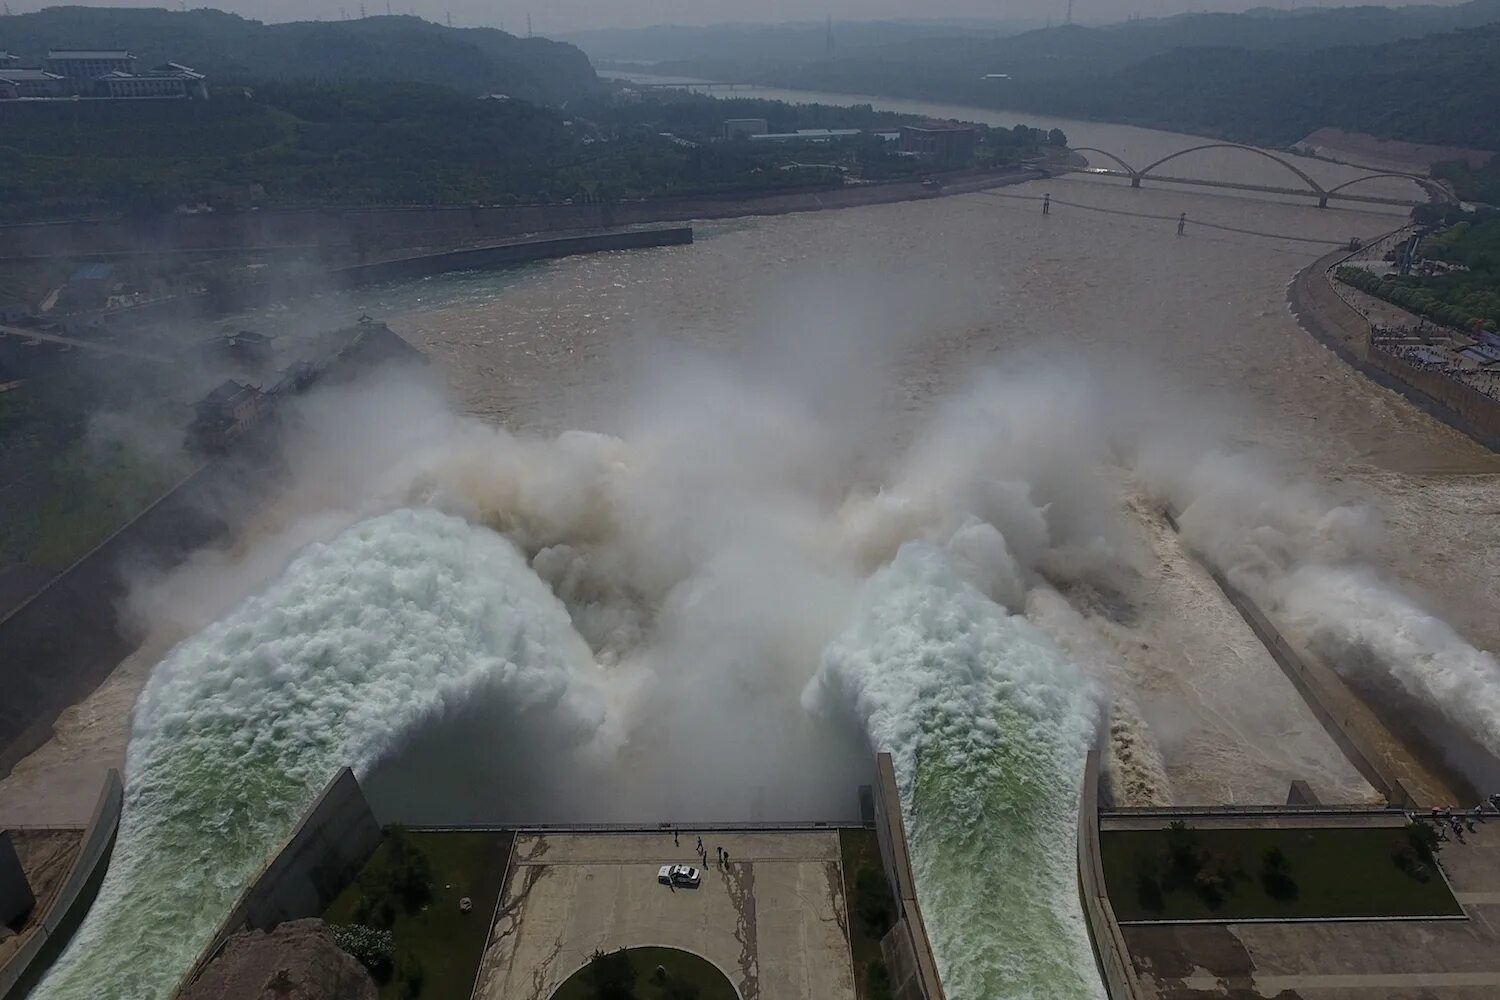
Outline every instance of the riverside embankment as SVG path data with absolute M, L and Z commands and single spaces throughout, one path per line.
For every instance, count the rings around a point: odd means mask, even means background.
M 1398 356 L 1371 348 L 1372 327 L 1368 320 L 1340 297 L 1333 287 L 1331 271 L 1353 254 L 1343 250 L 1324 256 L 1299 272 L 1288 287 L 1288 305 L 1304 330 L 1354 368 L 1378 384 L 1403 396 L 1417 407 L 1495 452 L 1500 452 L 1500 402 L 1439 372 L 1419 369 Z
M 273 210 L 228 214 L 175 215 L 151 220 L 77 220 L 0 226 L 0 262 L 65 257 L 98 257 L 179 251 L 194 253 L 309 250 L 330 254 L 341 252 L 364 264 L 396 247 L 456 246 L 549 233 L 579 232 L 674 222 L 782 214 L 893 203 L 971 192 L 1041 178 L 1044 171 L 1023 166 L 1000 171 L 963 171 L 936 175 L 944 184 L 936 190 L 916 180 L 721 197 L 688 197 L 608 203 L 525 206 L 320 208 Z

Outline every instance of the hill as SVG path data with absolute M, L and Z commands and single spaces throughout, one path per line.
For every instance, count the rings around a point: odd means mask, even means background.
M 491 28 L 450 28 L 410 16 L 378 16 L 349 21 L 266 24 L 215 10 L 111 9 L 76 7 L 55 7 L 0 19 L 0 48 L 21 55 L 27 63 L 40 59 L 49 48 L 127 48 L 148 66 L 170 60 L 190 65 L 207 74 L 213 83 L 297 80 L 348 83 L 364 80 L 393 80 L 447 87 L 469 94 L 498 92 L 545 104 L 561 104 L 591 92 L 599 83 L 588 58 L 574 46 L 539 38 L 519 38 Z
M 979 37 L 913 39 L 850 56 L 781 63 L 676 62 L 659 65 L 656 71 L 756 81 L 813 90 L 886 95 L 1124 122 L 1286 147 L 1319 127 L 1335 127 L 1385 138 L 1500 150 L 1500 0 L 1473 0 L 1455 7 L 1351 8 L 1287 13 L 1259 10 L 1247 13 L 1189 15 L 1097 28 L 1070 25 L 998 39 Z

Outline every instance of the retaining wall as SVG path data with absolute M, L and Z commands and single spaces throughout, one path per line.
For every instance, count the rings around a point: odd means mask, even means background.
M 365 248 L 452 244 L 511 238 L 530 234 L 784 213 L 897 202 L 1004 185 L 1046 176 L 1041 170 L 1020 168 L 994 172 L 966 171 L 942 176 L 948 189 L 937 193 L 924 187 L 919 180 L 719 197 L 690 197 L 601 204 L 495 207 L 448 207 L 440 206 L 267 210 L 235 214 L 176 215 L 140 222 L 120 220 L 80 220 L 0 226 L 0 260 L 186 250 L 194 251 L 340 248 L 361 255 Z
M 222 539 L 278 484 L 280 433 L 275 418 L 263 422 L 235 444 L 233 453 L 209 461 L 0 621 L 0 683 L 6 695 L 0 699 L 0 779 L 9 774 L 15 764 L 51 738 L 55 720 L 63 710 L 90 694 L 136 647 L 139 637 L 123 606 L 131 574 L 170 567 L 191 552 Z M 366 335 L 332 362 L 322 378 L 339 379 L 368 366 L 422 355 L 378 323 L 374 335 Z
M 944 1000 L 944 994 L 917 897 L 908 852 L 900 799 L 891 754 L 881 752 L 877 757 L 877 779 L 874 789 L 876 830 L 882 861 L 897 904 L 899 918 L 882 942 L 897 1000 Z
M 179 990 L 194 981 L 232 934 L 244 930 L 269 930 L 288 920 L 320 916 L 343 888 L 352 880 L 379 844 L 383 833 L 352 771 L 346 767 L 332 780 L 306 812 L 289 838 L 244 892 L 179 986 Z
M 118 829 L 123 802 L 123 785 L 119 771 L 112 769 L 107 773 L 101 793 L 72 866 L 53 899 L 40 925 L 0 971 L 0 1000 L 19 1000 L 32 988 L 61 953 L 86 914 L 104 877 Z
M 1098 967 L 1110 1000 L 1138 1000 L 1142 995 L 1129 956 L 1128 948 L 1108 897 L 1100 853 L 1099 804 L 1100 751 L 1096 746 L 1087 756 L 1080 802 L 1078 836 L 1078 871 L 1080 896 Z
M 1400 394 L 1418 408 L 1492 450 L 1500 452 L 1500 403 L 1467 385 L 1434 372 L 1418 369 L 1397 357 L 1370 347 L 1371 327 L 1366 318 L 1336 294 L 1329 271 L 1353 255 L 1350 251 L 1337 251 L 1322 258 L 1299 273 L 1288 288 L 1289 305 L 1304 330 L 1361 373 L 1382 386 Z
M 227 531 L 224 498 L 253 491 L 254 477 L 246 477 L 237 464 L 221 460 L 204 465 L 0 621 L 0 682 L 6 693 L 0 700 L 0 777 L 8 775 L 16 763 L 49 740 L 57 715 L 92 692 L 135 647 L 139 638 L 122 609 L 130 570 L 170 563 L 221 537 Z
M 1455 800 L 1442 780 L 1411 759 L 1394 757 L 1373 743 L 1370 734 L 1385 728 L 1332 670 L 1319 660 L 1305 658 L 1280 632 L 1258 605 L 1229 581 L 1219 569 L 1200 557 L 1199 561 L 1278 664 L 1335 743 L 1366 780 L 1393 805 L 1423 807 Z M 1174 530 L 1179 530 L 1176 514 L 1167 510 L 1166 517 Z

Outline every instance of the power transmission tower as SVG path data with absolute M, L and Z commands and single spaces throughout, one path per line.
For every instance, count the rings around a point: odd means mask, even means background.
M 367 13 L 365 4 L 362 3 L 359 5 L 360 19 L 366 19 Z
M 527 38 L 533 38 L 532 21 L 531 14 L 528 11 L 527 16 Z
M 1067 0 L 1067 10 L 1065 23 L 1070 26 L 1073 22 L 1073 18 L 1072 14 L 1073 8 L 1073 0 Z
M 826 24 L 825 49 L 825 57 L 831 58 L 834 51 L 834 43 L 832 31 L 831 15 L 829 15 Z
M 446 21 L 447 27 L 452 28 L 453 24 L 452 23 L 451 11 L 446 13 Z
M 386 7 L 386 13 L 387 17 L 392 16 L 392 12 L 391 3 L 387 0 Z

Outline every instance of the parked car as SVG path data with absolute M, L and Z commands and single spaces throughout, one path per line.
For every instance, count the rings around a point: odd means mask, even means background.
M 672 875 L 673 866 L 669 865 L 662 865 L 658 872 L 658 883 L 665 885 L 671 885 L 673 880 Z
M 701 881 L 701 872 L 697 868 L 685 865 L 673 865 L 670 873 L 672 881 L 678 886 L 697 887 Z

